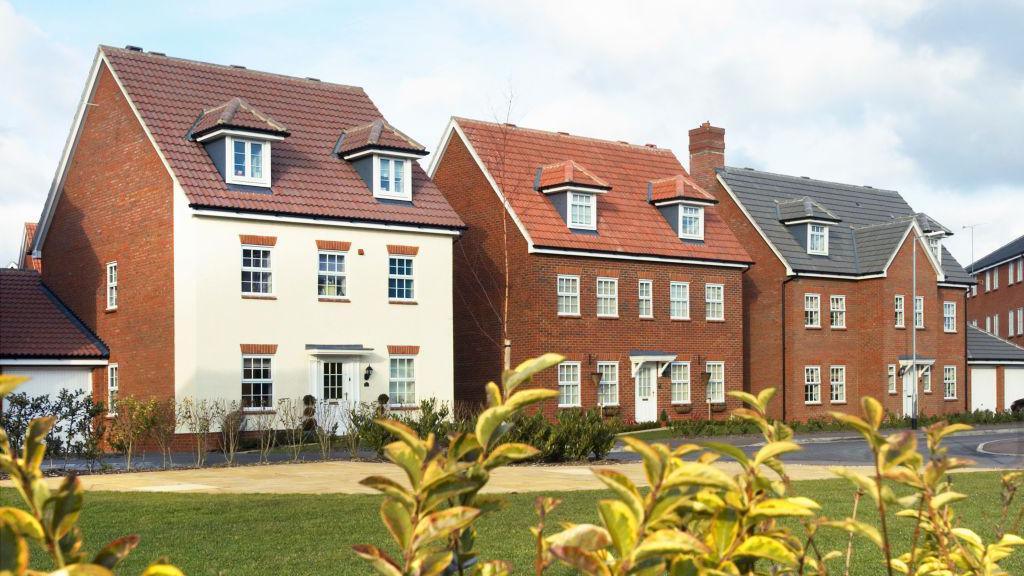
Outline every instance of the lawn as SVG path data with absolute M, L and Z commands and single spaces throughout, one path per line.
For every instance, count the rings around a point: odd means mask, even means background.
M 352 543 L 370 543 L 387 547 L 391 545 L 378 519 L 379 497 L 360 495 L 216 495 L 88 492 L 82 522 L 88 550 L 94 551 L 102 544 L 122 534 L 137 533 L 143 540 L 119 572 L 133 575 L 149 562 L 164 554 L 191 575 L 284 573 L 289 574 L 368 574 L 367 566 L 350 552 Z M 484 519 L 479 526 L 479 547 L 485 557 L 511 560 L 518 574 L 532 574 L 532 547 L 528 527 L 536 521 L 531 507 L 536 494 L 525 493 L 508 496 L 509 507 Z M 958 490 L 972 496 L 957 507 L 965 523 L 988 539 L 993 537 L 999 510 L 999 473 L 967 473 L 953 477 Z M 828 517 L 844 517 L 851 511 L 852 493 L 844 480 L 797 482 L 796 493 L 818 499 Z M 555 514 L 557 521 L 596 522 L 595 503 L 610 492 L 586 491 L 553 494 L 565 500 Z M 865 576 L 881 574 L 880 554 L 868 542 L 858 539 L 852 573 Z M 1024 553 L 1019 552 L 1003 564 L 1010 574 L 1024 574 Z M 826 549 L 845 549 L 845 535 L 830 531 L 824 542 Z M 910 524 L 905 520 L 893 520 L 899 542 L 909 542 Z M 9 505 L 17 497 L 11 489 L 0 490 L 0 500 Z M 878 518 L 868 509 L 863 519 Z M 568 574 L 559 568 L 550 574 Z M 38 549 L 32 555 L 41 559 Z

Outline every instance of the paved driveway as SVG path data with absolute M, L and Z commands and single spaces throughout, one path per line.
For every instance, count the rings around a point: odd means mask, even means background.
M 982 428 L 957 434 L 947 438 L 944 443 L 950 450 L 951 455 L 969 458 L 975 461 L 977 467 L 995 469 L 1024 468 L 1024 428 Z M 784 458 L 785 462 L 815 465 L 871 465 L 872 456 L 862 437 L 853 433 L 812 433 L 796 435 L 796 440 L 804 450 L 788 454 Z M 741 446 L 749 455 L 755 452 L 763 445 L 759 436 L 737 436 L 713 439 Z M 635 454 L 623 450 L 620 445 L 614 453 L 614 457 L 625 460 L 634 460 L 638 458 Z M 923 453 L 927 456 L 923 432 L 919 432 L 919 444 Z M 670 442 L 675 445 L 686 442 L 699 442 L 703 439 L 681 439 Z

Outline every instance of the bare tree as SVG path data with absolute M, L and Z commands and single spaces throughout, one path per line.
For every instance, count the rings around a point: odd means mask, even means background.
M 315 421 L 316 419 L 316 438 L 321 451 L 322 459 L 329 460 L 331 453 L 332 445 L 338 431 L 340 412 L 342 408 L 336 404 L 322 400 L 317 403 Z
M 229 466 L 234 465 L 240 440 L 240 436 L 243 424 L 243 412 L 238 401 L 225 402 L 220 400 L 216 411 L 221 437 L 221 446 L 226 462 Z
M 193 436 L 195 447 L 195 467 L 201 467 L 205 464 L 209 442 L 209 437 L 214 423 L 217 419 L 218 409 L 216 403 L 206 399 L 196 400 L 191 397 L 184 397 L 178 406 L 177 413 L 179 423 L 182 427 L 187 428 Z
M 292 456 L 292 461 L 298 462 L 303 445 L 304 429 L 306 418 L 304 412 L 304 406 L 302 402 L 296 402 L 289 398 L 282 398 L 278 403 L 277 410 L 279 421 L 284 431 L 285 441 Z
M 275 426 L 277 419 L 277 413 L 270 411 L 260 411 L 246 416 L 247 430 L 253 431 L 257 434 L 259 455 L 259 461 L 262 463 L 267 463 L 270 451 L 272 450 L 276 442 L 276 430 Z
M 167 468 L 173 465 L 172 456 L 172 444 L 176 431 L 177 423 L 175 411 L 175 402 L 173 398 L 167 398 L 155 402 L 151 416 L 149 434 L 160 450 L 163 468 Z

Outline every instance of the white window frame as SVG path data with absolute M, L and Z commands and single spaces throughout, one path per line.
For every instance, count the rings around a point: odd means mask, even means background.
M 704 232 L 705 212 L 704 207 L 692 204 L 682 203 L 678 207 L 678 224 L 679 238 L 684 239 L 697 240 L 704 241 Z M 687 218 L 696 218 L 697 224 L 697 230 L 694 234 L 685 232 L 684 221 Z M 696 214 L 686 214 L 686 210 L 695 210 Z
M 589 230 L 597 230 L 597 194 L 579 192 L 570 190 L 566 196 L 566 219 L 568 227 L 572 229 Z M 573 209 L 574 199 L 585 197 L 589 199 L 589 215 L 590 223 L 578 222 L 574 221 Z
M 558 316 L 563 316 L 576 317 L 580 316 L 580 277 L 576 275 L 558 275 L 556 279 L 556 308 Z M 570 283 L 576 288 L 571 292 L 562 290 L 563 282 Z M 563 302 L 573 304 L 573 310 L 563 310 Z
M 943 376 L 944 390 L 944 400 L 957 400 L 957 367 L 954 365 L 944 366 Z M 951 390 L 953 394 L 949 394 Z
M 331 250 L 317 250 L 317 296 L 321 299 L 344 299 L 348 297 L 347 269 L 348 265 L 347 253 L 343 251 Z M 335 256 L 340 258 L 341 271 L 324 271 L 320 269 L 320 262 L 321 256 Z M 334 278 L 337 286 L 339 282 L 342 289 L 340 294 L 321 294 L 322 287 L 320 276 Z
M 689 282 L 672 281 L 669 286 L 670 314 L 670 318 L 674 320 L 690 320 L 690 313 Z M 674 297 L 673 292 L 674 287 L 680 289 L 680 298 Z M 677 306 L 681 309 L 676 310 Z
M 263 354 L 243 354 L 241 364 L 240 392 L 241 404 L 244 412 L 253 412 L 270 411 L 274 409 L 274 378 L 275 368 L 273 355 Z M 245 406 L 245 401 L 246 397 L 242 389 L 247 383 L 251 385 L 256 384 L 263 385 L 268 383 L 270 387 L 269 402 L 264 406 Z M 269 378 L 245 378 L 245 360 L 248 359 L 268 360 Z M 257 395 L 250 394 L 250 398 Z
M 992 316 L 992 334 L 998 337 L 1000 332 L 999 325 L 1000 315 L 997 313 Z
M 894 297 L 894 323 L 896 328 L 905 328 L 905 297 L 901 294 L 896 294 Z
M 601 375 L 598 386 L 597 394 L 598 406 L 619 406 L 619 363 L 616 361 L 599 361 L 597 364 L 597 370 Z M 605 376 L 610 374 L 613 378 L 606 381 Z M 607 373 L 601 370 L 606 369 Z
M 724 284 L 705 284 L 705 316 L 707 321 L 724 321 Z
M 806 405 L 821 405 L 821 366 L 805 366 L 804 393 L 804 401 Z
M 119 363 L 110 363 L 107 367 L 107 415 L 112 416 L 116 415 L 116 406 L 119 390 Z
M 670 366 L 670 396 L 672 404 L 690 404 L 692 397 L 692 375 L 690 362 L 673 362 Z M 681 374 L 677 375 L 677 368 L 685 368 L 685 379 Z
M 1015 336 L 1015 313 L 1012 308 L 1008 313 L 1008 322 L 1007 337 L 1011 338 Z
M 1015 267 L 1016 261 L 1012 259 L 1008 264 L 1008 280 L 1007 285 L 1013 285 L 1015 280 Z
M 710 361 L 706 363 L 706 369 L 710 376 L 706 393 L 709 403 L 725 403 L 725 363 L 721 361 Z
M 417 406 L 416 383 L 416 356 L 412 355 L 392 355 L 388 357 L 388 389 L 389 405 L 393 407 L 412 407 Z M 409 374 L 403 377 L 398 377 L 394 376 L 393 363 L 396 361 L 408 361 L 409 370 Z M 397 384 L 403 384 L 407 387 L 404 392 L 407 396 L 411 394 L 411 398 L 406 397 L 404 402 L 396 402 L 395 398 L 396 396 L 395 389 Z
M 887 367 L 887 389 L 888 393 L 892 395 L 897 394 L 897 366 L 894 364 L 889 364 Z
M 398 254 L 388 254 L 388 286 L 387 293 L 389 301 L 394 302 L 410 302 L 415 301 L 416 295 L 416 287 L 415 274 L 416 268 L 415 259 L 412 255 Z M 406 280 L 410 282 L 409 287 L 409 296 L 392 296 L 391 291 L 391 279 L 400 280 Z M 393 274 L 391 271 L 391 264 L 392 260 L 408 260 L 411 274 Z
M 272 296 L 275 294 L 274 275 L 273 271 L 274 265 L 274 246 L 257 245 L 242 244 L 239 255 L 242 273 L 248 272 L 253 273 L 265 273 L 269 274 L 267 282 L 269 291 L 261 292 L 246 291 L 244 288 L 244 281 L 240 279 L 240 288 L 242 296 Z M 270 266 L 266 268 L 250 266 L 245 266 L 244 262 L 246 250 L 256 250 L 267 251 L 267 259 Z M 251 285 L 255 283 L 250 280 Z
M 834 329 L 838 328 L 843 329 L 847 328 L 846 321 L 846 295 L 832 295 L 830 298 L 830 327 Z
M 264 187 L 269 187 L 271 183 L 271 142 L 255 138 L 247 138 L 232 136 L 226 136 L 225 149 L 226 161 L 225 168 L 226 182 L 232 184 L 250 185 Z M 245 171 L 248 176 L 238 176 L 234 174 L 235 165 L 234 160 L 234 145 L 236 141 L 245 143 Z M 251 146 L 254 142 L 261 145 L 261 159 L 262 177 L 258 178 L 251 177 L 251 161 L 252 157 Z
M 118 265 L 117 261 L 111 261 L 106 264 L 106 311 L 112 311 L 118 309 Z
M 557 373 L 558 381 L 558 407 L 577 407 L 581 406 L 581 363 L 577 361 L 567 361 L 559 364 Z M 568 379 L 572 375 L 567 373 L 571 368 L 575 368 L 575 380 Z
M 992 269 L 993 283 L 993 290 L 997 290 L 999 287 L 999 267 L 997 266 Z
M 1024 336 L 1024 307 L 1017 308 L 1017 332 L 1018 336 Z
M 376 198 L 406 201 L 412 201 L 412 167 L 413 159 L 402 157 L 374 154 L 372 163 L 373 194 Z M 395 181 L 394 174 L 394 165 L 396 161 L 402 162 L 402 190 L 398 191 L 390 190 L 384 190 L 381 184 L 382 164 L 387 164 L 389 177 L 389 187 L 393 187 Z
M 943 301 L 943 324 L 944 332 L 949 333 L 957 333 L 956 321 L 957 317 L 957 303 L 954 301 Z
M 823 224 L 808 223 L 807 252 L 812 255 L 823 255 L 827 256 L 829 253 L 829 227 Z M 817 249 L 813 248 L 814 243 L 813 239 L 815 235 L 821 236 L 821 247 Z M 816 233 L 815 228 L 821 229 Z
M 1017 282 L 1019 283 L 1024 282 L 1024 257 L 1019 257 L 1017 263 Z
M 973 297 L 977 295 L 977 281 L 978 283 L 977 275 L 975 275 L 973 279 L 975 280 L 975 283 L 971 285 L 970 292 L 970 296 L 972 296 Z
M 653 280 L 641 279 L 638 282 L 638 316 L 641 318 L 653 318 L 654 314 L 653 309 Z
M 932 393 L 932 373 L 931 366 L 924 366 L 921 371 L 922 391 L 925 393 Z
M 847 400 L 846 387 L 847 378 L 846 377 L 846 365 L 832 365 L 830 368 L 830 403 L 835 404 L 845 404 Z
M 924 296 L 914 296 L 914 323 L 915 329 L 925 329 L 924 308 Z
M 820 303 L 821 294 L 812 293 L 804 293 L 804 324 L 805 328 L 821 328 Z
M 992 332 L 992 319 L 990 316 L 986 316 L 985 319 L 985 331 L 991 334 Z
M 991 270 L 986 270 L 985 275 L 985 286 L 984 290 L 987 294 L 992 288 L 992 277 Z
M 618 278 L 604 277 L 597 277 L 595 288 L 596 310 L 598 318 L 618 318 Z M 612 289 L 611 293 L 602 294 L 602 285 L 606 288 L 610 285 Z M 602 308 L 607 308 L 603 312 Z

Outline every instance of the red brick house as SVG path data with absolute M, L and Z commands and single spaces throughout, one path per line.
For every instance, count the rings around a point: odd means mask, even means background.
M 970 323 L 998 337 L 1019 345 L 1024 345 L 1024 235 L 1003 246 L 970 265 L 968 269 L 977 282 L 971 289 L 968 297 L 967 310 L 967 318 Z
M 607 406 L 627 421 L 653 421 L 664 413 L 674 419 L 724 415 L 735 403 L 724 392 L 740 389 L 743 381 L 743 276 L 750 258 L 724 221 L 716 200 L 691 179 L 671 150 L 454 117 L 445 132 L 431 168 L 432 179 L 468 226 L 455 248 L 455 397 L 478 402 L 484 395 L 483 383 L 498 379 L 506 352 L 512 367 L 527 358 L 552 351 L 566 355 L 567 362 L 535 379 L 537 384 L 559 390 L 561 396 L 543 409 L 552 416 L 558 408 Z
M 285 397 L 299 403 L 306 394 L 330 403 L 373 402 L 384 394 L 395 409 L 412 409 L 424 398 L 452 401 L 452 245 L 463 224 L 415 160 L 428 151 L 386 121 L 362 88 L 177 58 L 138 49 L 101 46 L 97 53 L 33 242 L 33 254 L 46 260 L 42 279 L 77 316 L 109 346 L 109 365 L 97 371 L 95 394 L 237 402 L 248 412 L 272 411 Z
M 867 394 L 881 400 L 888 411 L 900 415 L 912 415 L 916 396 L 920 414 L 960 412 L 967 408 L 967 375 L 965 297 L 972 280 L 941 243 L 950 232 L 926 215 L 913 211 L 898 192 L 763 172 L 752 169 L 725 167 L 725 131 L 706 123 L 690 132 L 691 171 L 695 179 L 719 199 L 719 211 L 755 263 L 744 276 L 745 388 L 755 392 L 766 387 L 782 388 L 773 405 L 774 416 L 798 420 L 826 416 L 829 410 L 859 411 L 859 398 Z

